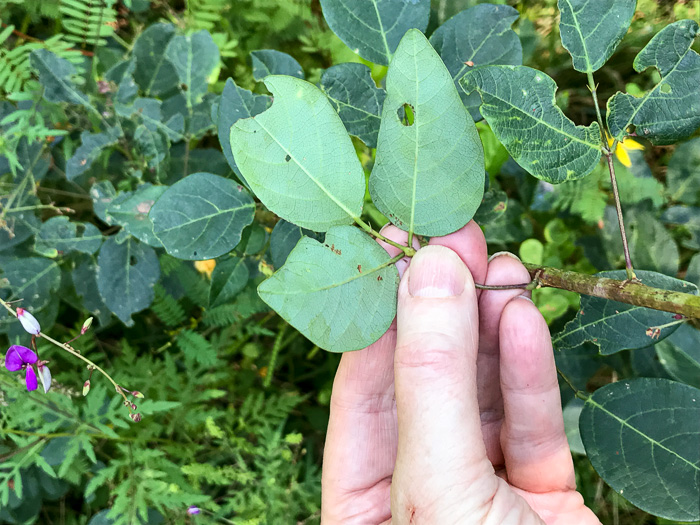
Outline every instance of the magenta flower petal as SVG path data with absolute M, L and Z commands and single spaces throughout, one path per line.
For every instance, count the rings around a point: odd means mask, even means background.
M 34 364 L 38 359 L 37 355 L 30 349 L 19 345 L 13 345 L 8 350 L 5 357 L 5 366 L 8 371 L 17 371 L 21 369 L 24 364 Z
M 26 370 L 26 378 L 25 376 L 27 390 L 32 391 L 36 390 L 38 386 L 37 377 L 33 367 L 29 365 Z

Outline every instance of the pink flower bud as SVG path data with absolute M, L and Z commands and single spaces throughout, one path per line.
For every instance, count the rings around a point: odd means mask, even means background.
M 197 507 L 193 505 L 189 507 L 187 513 L 190 515 L 195 515 L 200 514 L 201 510 Z
M 90 381 L 89 379 L 85 381 L 82 392 L 83 396 L 85 396 L 89 393 L 91 385 Z
M 144 394 L 138 391 L 132 391 L 131 394 L 135 397 L 139 399 L 143 399 L 145 397 Z
M 39 335 L 41 330 L 39 323 L 35 317 L 26 310 L 22 308 L 17 308 L 17 315 L 24 329 L 29 333 L 33 335 Z
M 90 328 L 93 321 L 93 317 L 89 317 L 89 318 L 85 320 L 81 328 L 81 335 L 84 335 Z
M 129 414 L 129 416 L 133 421 L 137 423 L 141 421 L 142 419 L 142 417 L 140 413 L 135 413 L 133 414 Z

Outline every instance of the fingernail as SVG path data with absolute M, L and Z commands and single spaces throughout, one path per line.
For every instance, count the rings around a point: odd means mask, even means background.
M 533 300 L 529 297 L 525 295 L 519 295 L 514 298 L 521 299 L 523 299 L 530 302 L 530 303 L 535 304 Z
M 408 289 L 411 296 L 436 298 L 456 296 L 461 294 L 464 290 L 465 284 L 465 267 L 459 257 L 452 251 L 446 248 L 438 246 L 428 246 L 418 251 L 412 260 L 410 267 Z
M 514 254 L 510 252 L 506 251 L 501 251 L 495 253 L 489 257 L 488 262 L 490 262 L 494 259 L 500 256 L 507 256 L 512 258 L 520 262 L 521 262 L 520 258 Z

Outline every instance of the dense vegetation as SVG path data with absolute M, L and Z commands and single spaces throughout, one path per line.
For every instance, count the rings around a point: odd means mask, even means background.
M 263 77 L 280 72 L 321 86 L 343 118 L 366 177 L 374 167 L 387 68 L 381 57 L 362 60 L 331 29 L 318 0 L 187 0 L 183 2 L 136 0 L 0 0 L 0 299 L 26 309 L 40 321 L 42 334 L 70 343 L 74 356 L 36 338 L 40 359 L 48 361 L 53 380 L 50 392 L 27 392 L 24 374 L 0 371 L 0 523 L 99 524 L 218 523 L 252 524 L 319 523 L 320 463 L 332 381 L 339 357 L 310 342 L 260 299 L 256 287 L 282 265 L 301 237 L 322 237 L 279 218 L 243 187 L 250 187 L 234 162 L 242 158 L 223 137 L 238 118 L 263 112 L 272 104 Z M 588 176 L 556 185 L 531 176 L 509 155 L 497 125 L 487 117 L 477 124 L 488 175 L 485 196 L 476 214 L 492 252 L 508 248 L 529 263 L 588 273 L 626 268 L 607 165 L 594 159 Z M 614 161 L 634 267 L 700 284 L 700 135 L 692 129 L 681 143 L 619 140 Z M 666 314 L 669 322 L 644 337 L 644 345 L 608 348 L 559 335 L 558 367 L 577 390 L 592 392 L 607 384 L 638 377 L 669 379 L 700 389 L 700 334 L 687 319 Z M 549 75 L 557 82 L 556 105 L 576 124 L 590 125 L 598 120 L 585 75 L 571 69 L 572 57 L 561 44 L 557 0 L 490 2 L 515 7 L 499 12 L 499 34 L 516 50 L 499 63 L 528 65 Z M 655 68 L 635 72 L 634 57 L 671 22 L 700 19 L 700 2 L 639 0 L 625 40 L 596 74 L 601 107 L 618 91 L 642 96 L 662 82 Z M 577 423 L 583 405 L 563 379 L 561 388 L 581 493 L 605 524 L 681 523 L 649 516 L 600 480 L 585 454 Z M 245 228 L 186 231 L 167 227 L 182 195 L 197 197 L 206 184 L 206 198 L 236 199 L 225 220 L 245 222 Z M 342 114 L 338 63 L 357 63 L 357 81 L 376 96 L 373 118 Z M 543 287 L 532 294 L 555 334 L 580 310 L 578 293 Z M 435 0 L 430 6 L 427 37 L 453 16 L 480 3 L 472 0 Z M 0 342 L 30 346 L 31 338 L 14 316 L 0 316 Z M 388 221 L 366 192 L 362 220 L 375 231 Z M 461 92 L 463 104 L 478 118 L 479 94 Z M 189 247 L 182 238 L 197 235 L 208 241 Z M 94 370 L 95 365 L 108 372 L 115 384 Z M 411 109 L 401 116 L 411 126 Z

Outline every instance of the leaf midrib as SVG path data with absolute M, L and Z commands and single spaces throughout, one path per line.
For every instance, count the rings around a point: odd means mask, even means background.
M 602 405 L 597 402 L 590 396 L 585 402 L 600 410 L 612 418 L 619 422 L 621 426 L 626 427 L 630 429 L 649 441 L 651 444 L 656 446 L 679 459 L 697 471 L 700 471 L 700 466 L 697 465 L 655 440 L 632 425 L 612 412 L 608 410 Z
M 579 35 L 581 41 L 581 45 L 584 52 L 584 56 L 586 64 L 586 73 L 593 72 L 586 45 L 585 44 L 585 40 L 581 31 L 580 25 L 576 16 L 574 8 L 571 4 L 570 0 L 564 0 L 567 4 L 571 10 L 571 15 L 574 22 L 574 25 Z

